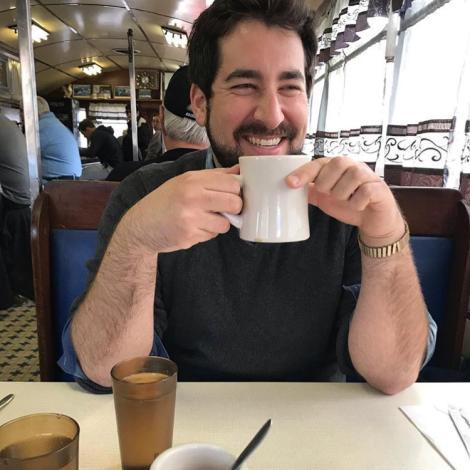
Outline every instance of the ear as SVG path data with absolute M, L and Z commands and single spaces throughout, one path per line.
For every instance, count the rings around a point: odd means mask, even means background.
M 206 126 L 207 110 L 207 101 L 205 95 L 201 89 L 196 85 L 192 83 L 190 91 L 191 107 L 197 123 L 201 126 Z
M 164 135 L 168 134 L 166 132 L 164 114 L 164 105 L 162 104 L 159 109 L 159 115 L 160 129 L 163 135 Z

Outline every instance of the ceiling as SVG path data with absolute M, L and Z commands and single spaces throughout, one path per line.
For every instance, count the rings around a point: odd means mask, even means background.
M 86 76 L 79 67 L 86 60 L 92 61 L 100 65 L 105 72 L 127 68 L 127 56 L 114 52 L 113 48 L 127 48 L 127 30 L 133 28 L 136 49 L 141 52 L 135 56 L 136 69 L 158 69 L 168 71 L 173 71 L 186 61 L 186 49 L 166 46 L 161 26 L 176 21 L 178 26 L 189 33 L 194 20 L 206 7 L 206 0 L 30 0 L 32 19 L 48 31 L 50 35 L 47 41 L 34 46 L 37 88 L 40 93 L 44 93 Z M 0 50 L 5 50 L 18 55 L 18 39 L 17 35 L 9 26 L 17 23 L 16 0 L 0 0 Z M 308 3 L 315 9 L 319 7 L 323 0 L 309 0 Z

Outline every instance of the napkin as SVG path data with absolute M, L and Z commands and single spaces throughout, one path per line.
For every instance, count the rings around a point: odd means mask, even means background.
M 399 408 L 442 456 L 453 469 L 460 470 L 470 470 L 470 456 L 458 431 L 450 415 L 453 414 L 455 419 L 457 412 L 470 433 L 470 427 L 468 422 L 465 418 L 469 415 L 462 410 L 454 405 L 440 406 L 425 405 L 421 406 L 403 406 Z

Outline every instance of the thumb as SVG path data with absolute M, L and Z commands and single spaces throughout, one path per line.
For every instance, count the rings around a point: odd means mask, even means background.
M 215 171 L 227 174 L 240 174 L 240 168 L 239 164 L 234 165 L 234 166 L 226 168 L 217 168 L 213 171 Z

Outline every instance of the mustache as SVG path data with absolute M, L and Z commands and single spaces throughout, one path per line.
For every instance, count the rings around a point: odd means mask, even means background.
M 243 135 L 250 134 L 257 136 L 263 136 L 268 135 L 271 137 L 277 137 L 286 138 L 291 141 L 297 134 L 297 129 L 287 122 L 283 122 L 278 126 L 274 129 L 270 129 L 266 127 L 263 123 L 259 122 L 251 122 L 242 125 L 235 130 L 234 135 L 235 139 L 240 139 Z

